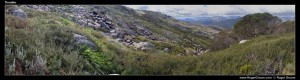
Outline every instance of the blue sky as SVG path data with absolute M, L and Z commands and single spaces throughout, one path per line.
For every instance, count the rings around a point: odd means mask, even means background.
M 159 12 L 175 17 L 188 17 L 207 16 L 215 16 L 234 15 L 243 15 L 262 12 L 268 12 L 274 15 L 281 16 L 295 16 L 295 5 L 123 5 L 134 9 L 147 10 L 155 11 Z

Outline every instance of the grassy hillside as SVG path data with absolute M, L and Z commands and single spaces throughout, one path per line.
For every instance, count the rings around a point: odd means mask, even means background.
M 77 25 L 68 19 L 61 17 L 56 13 L 51 13 L 22 8 L 27 13 L 28 17 L 25 21 L 5 13 L 5 73 L 7 75 L 15 74 L 20 75 L 20 74 L 31 75 L 33 74 L 40 75 L 104 75 L 116 73 L 123 75 L 188 75 L 186 74 L 195 75 L 214 75 L 218 74 L 222 75 L 233 74 L 261 74 L 263 73 L 272 67 L 276 69 L 280 68 L 280 64 L 282 63 L 283 72 L 279 74 L 295 74 L 295 34 L 291 33 L 280 35 L 274 35 L 262 36 L 251 39 L 250 41 L 242 44 L 235 44 L 226 49 L 213 52 L 209 52 L 199 56 L 185 56 L 169 55 L 171 54 L 183 52 L 182 50 L 183 46 L 177 45 L 181 43 L 175 43 L 164 42 L 160 43 L 152 42 L 159 48 L 170 47 L 175 48 L 175 52 L 165 53 L 161 50 L 143 51 L 137 50 L 120 43 L 104 35 L 103 32 Z M 82 46 L 78 46 L 74 45 L 73 33 L 85 36 L 96 45 L 98 49 L 94 51 Z M 194 35 L 181 37 L 184 39 L 195 38 Z M 188 32 L 178 31 L 179 36 L 183 34 L 188 35 Z M 170 31 L 174 31 L 176 34 L 176 29 L 170 29 Z M 269 66 L 270 63 L 274 63 L 274 66 Z M 195 39 L 194 41 L 205 42 Z M 154 24 L 158 26 L 162 24 Z
M 215 52 L 208 53 L 203 55 L 203 58 L 207 58 L 206 60 L 209 64 L 210 60 L 211 62 L 216 64 L 210 64 L 211 68 L 212 69 L 216 70 L 212 72 L 216 72 L 220 74 L 260 74 L 265 67 L 269 67 L 265 65 L 275 62 L 273 63 L 277 64 L 275 60 L 278 59 L 282 59 L 283 66 L 286 66 L 291 64 L 295 65 L 295 34 L 293 33 L 288 33 L 290 34 L 279 35 L 261 36 L 250 40 L 250 41 L 243 44 L 235 44 L 233 45 L 229 48 Z M 288 67 L 284 67 L 284 70 L 288 70 L 295 69 L 295 67 L 293 67 L 289 69 L 286 68 Z M 214 65 L 217 68 L 213 68 Z M 200 60 L 204 60 L 206 59 L 202 59 Z M 206 57 L 211 57 L 209 58 Z M 205 65 L 208 66 L 210 65 Z M 285 74 L 287 73 L 282 73 Z
M 6 54 L 5 58 L 6 70 L 6 74 L 50 74 L 54 75 L 63 74 L 100 74 L 117 73 L 116 69 L 113 68 L 112 57 L 113 53 L 116 53 L 114 49 L 118 46 L 118 49 L 122 49 L 123 44 L 117 43 L 109 42 L 101 33 L 93 30 L 93 29 L 81 27 L 68 20 L 61 17 L 57 16 L 53 13 L 49 13 L 27 9 L 23 9 L 28 15 L 28 20 L 21 20 L 29 25 L 21 25 L 25 28 L 17 28 L 14 26 L 9 26 L 9 24 L 18 25 L 15 21 L 9 19 L 20 19 L 10 15 L 5 14 L 5 44 L 6 44 L 5 48 Z M 94 42 L 100 50 L 96 51 L 91 51 L 88 49 L 83 49 L 78 46 L 74 45 L 73 33 L 80 34 L 86 36 L 90 40 Z
M 199 26 L 195 25 L 188 24 L 183 22 L 179 22 L 179 21 L 169 16 L 156 12 L 140 10 L 135 10 L 122 6 L 96 6 L 98 10 L 98 8 L 107 10 L 114 22 L 115 22 L 119 25 L 115 25 L 118 27 L 122 27 L 122 23 L 126 23 L 128 27 L 132 26 L 136 26 L 136 24 L 141 26 L 152 32 L 154 36 L 158 38 L 158 40 L 166 43 L 168 43 L 164 45 L 170 46 L 169 48 L 175 47 L 167 44 L 179 44 L 178 48 L 179 47 L 183 49 L 185 47 L 191 48 L 198 47 L 207 48 L 207 46 L 212 42 L 207 38 L 214 32 L 208 32 L 211 31 L 215 31 L 215 30 L 208 27 Z M 145 39 L 140 40 L 142 41 L 145 40 L 154 44 L 157 46 L 163 46 L 157 44 L 162 44 L 158 42 Z M 171 49 L 172 52 L 175 49 Z M 140 37 L 145 37 L 143 36 L 137 36 Z
M 126 65 L 134 72 L 129 74 L 151 74 L 155 75 L 162 74 L 170 74 L 174 75 L 187 74 L 194 75 L 198 74 L 207 75 L 229 75 L 252 74 L 262 74 L 263 72 L 271 67 L 274 67 L 278 69 L 278 64 L 281 63 L 275 60 L 281 58 L 282 60 L 282 64 L 283 70 L 282 74 L 288 75 L 295 74 L 295 37 L 294 33 L 288 33 L 290 34 L 267 36 L 263 36 L 256 38 L 250 40 L 250 41 L 243 44 L 236 44 L 229 48 L 215 52 L 209 52 L 197 57 L 193 56 L 186 56 L 182 57 L 163 54 L 139 54 L 139 56 L 127 57 L 126 60 L 128 60 Z M 266 66 L 273 62 L 275 66 Z

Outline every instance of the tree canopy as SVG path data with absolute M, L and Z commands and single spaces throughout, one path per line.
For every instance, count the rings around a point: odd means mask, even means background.
M 279 17 L 271 15 L 270 13 L 256 13 L 254 14 L 250 14 L 245 16 L 239 21 L 234 25 L 234 31 L 239 37 L 239 38 L 243 39 L 253 37 L 260 35 L 270 34 L 272 29 L 272 27 L 278 26 L 282 21 Z

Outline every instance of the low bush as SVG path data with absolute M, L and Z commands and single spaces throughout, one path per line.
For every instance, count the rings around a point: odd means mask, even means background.
M 6 15 L 5 18 L 5 24 L 6 28 L 9 27 L 19 29 L 23 29 L 27 27 L 29 23 L 28 22 L 28 21 L 22 19 L 14 16 L 8 15 Z

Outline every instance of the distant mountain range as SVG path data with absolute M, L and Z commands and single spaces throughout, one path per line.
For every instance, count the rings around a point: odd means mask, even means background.
M 279 16 L 282 20 L 283 21 L 291 20 L 294 21 L 295 20 L 295 16 Z
M 210 26 L 222 28 L 228 29 L 232 28 L 237 21 L 241 19 L 241 17 L 244 17 L 242 16 L 200 16 L 198 17 L 176 17 L 177 19 L 190 23 L 200 25 L 206 26 Z M 281 21 L 294 20 L 295 20 L 295 17 L 293 16 L 277 16 L 283 20 Z
M 269 26 L 277 25 L 277 19 L 268 13 L 260 13 L 250 14 L 246 17 L 234 16 L 222 16 L 206 17 L 186 18 L 179 20 L 171 16 L 158 12 L 153 11 L 132 9 L 121 5 L 5 5 L 5 22 L 5 30 L 4 69 L 5 75 L 103 75 L 295 75 L 295 49 L 295 21 L 290 21 L 280 24 L 280 26 L 269 28 Z M 232 30 L 222 30 L 222 27 L 231 28 L 236 22 L 237 28 Z M 221 26 L 221 27 L 196 25 L 189 22 L 200 24 Z M 285 21 L 290 17 L 284 17 Z

